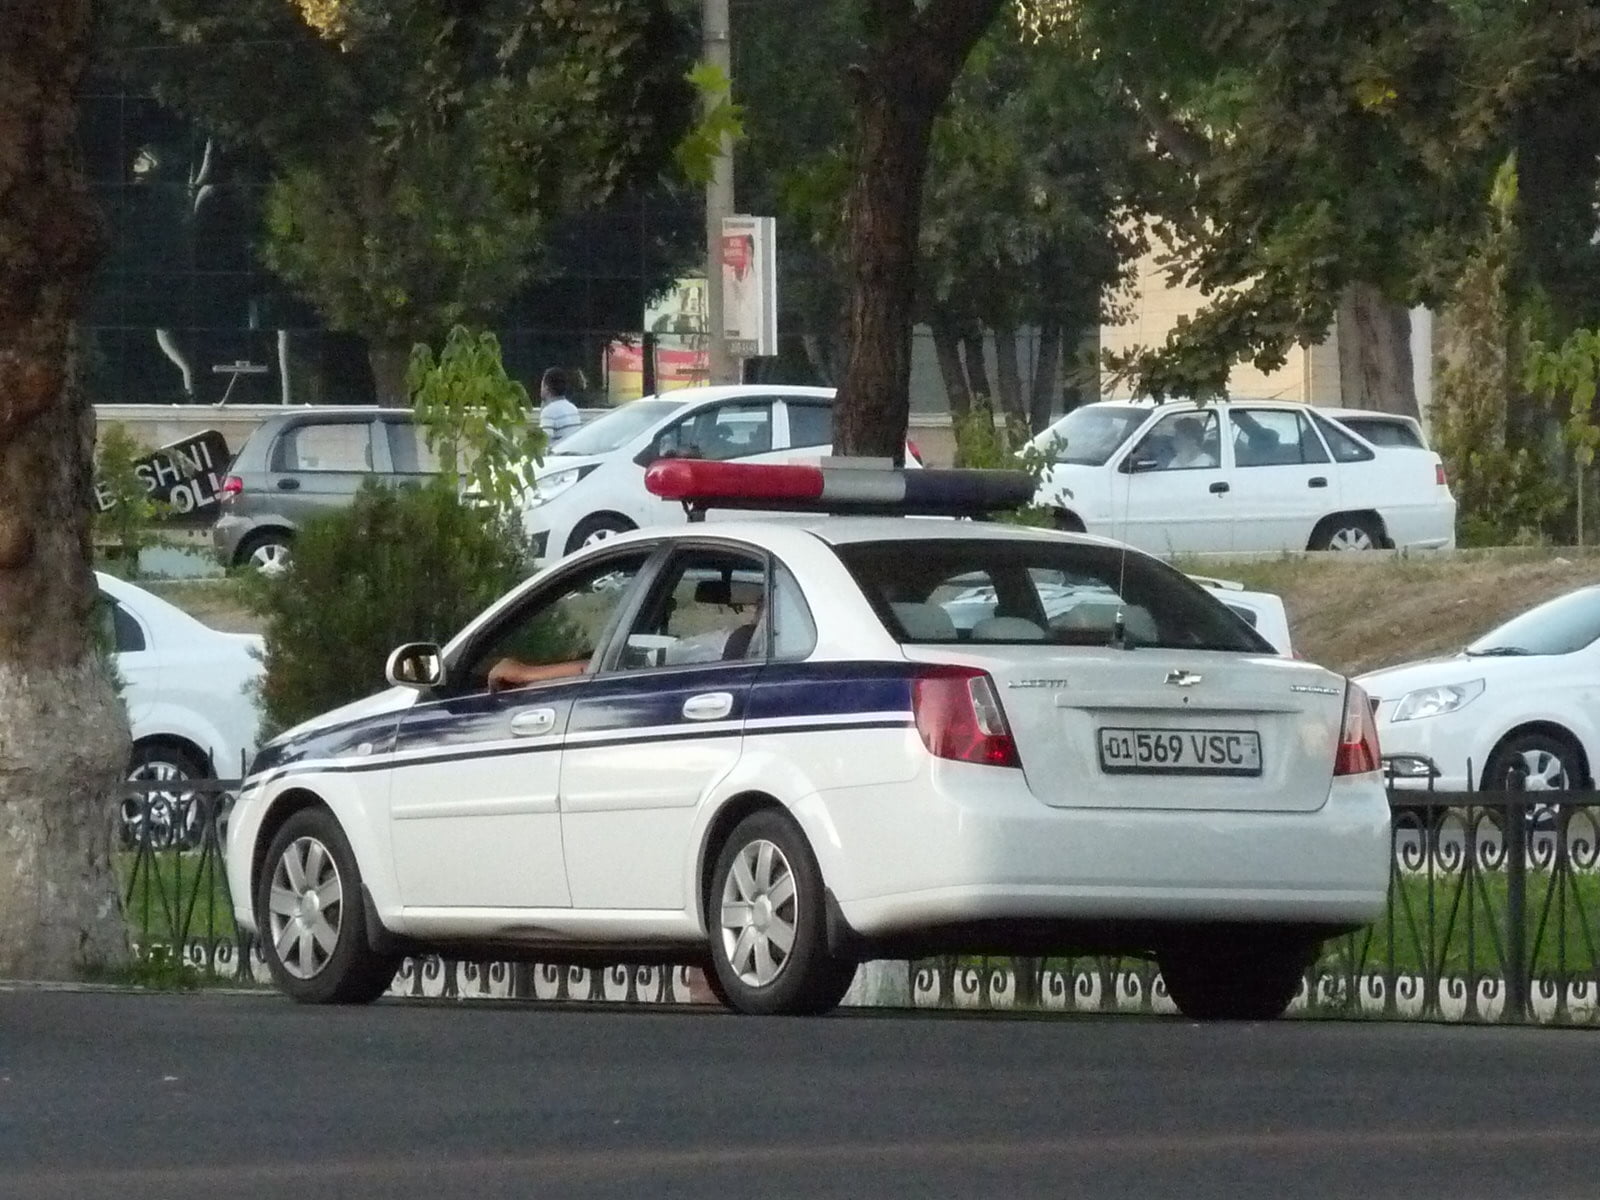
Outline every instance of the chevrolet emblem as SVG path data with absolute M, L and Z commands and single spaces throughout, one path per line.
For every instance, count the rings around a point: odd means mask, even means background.
M 1176 669 L 1169 672 L 1165 680 L 1165 684 L 1181 687 L 1190 687 L 1198 684 L 1203 681 L 1203 676 L 1199 674 L 1180 669 Z

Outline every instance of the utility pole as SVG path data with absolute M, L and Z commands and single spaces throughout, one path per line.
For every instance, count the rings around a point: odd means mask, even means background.
M 714 161 L 711 177 L 706 186 L 706 319 L 708 339 L 710 383 L 715 384 L 739 383 L 738 366 L 729 353 L 725 332 L 721 253 L 722 219 L 735 213 L 734 174 L 731 138 L 723 135 L 720 155 Z M 724 77 L 731 80 L 731 50 L 729 0 L 703 0 L 703 60 L 709 65 L 718 68 Z M 708 108 L 719 102 L 721 97 L 708 96 L 705 101 Z

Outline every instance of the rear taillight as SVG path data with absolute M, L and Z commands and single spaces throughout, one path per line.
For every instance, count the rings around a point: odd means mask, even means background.
M 937 757 L 978 764 L 1020 768 L 1020 760 L 1014 740 L 988 674 L 975 668 L 951 666 L 931 668 L 914 679 L 912 703 L 916 726 L 927 749 Z
M 1345 706 L 1334 771 L 1335 776 L 1348 776 L 1378 772 L 1381 768 L 1381 755 L 1372 704 L 1364 690 L 1353 682 L 1348 684 Z
M 915 460 L 920 465 L 924 465 L 924 460 L 916 443 L 908 439 L 906 443 L 906 447 L 911 458 Z
M 1446 467 L 1441 463 L 1436 465 L 1436 484 L 1439 486 L 1446 486 L 1448 481 Z
M 230 501 L 243 492 L 244 486 L 240 477 L 230 475 L 224 479 L 219 496 L 221 502 L 225 503 Z

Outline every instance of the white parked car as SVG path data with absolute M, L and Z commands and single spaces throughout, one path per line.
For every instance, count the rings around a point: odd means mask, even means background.
M 536 557 L 550 562 L 616 534 L 638 528 L 680 525 L 686 521 L 681 505 L 652 496 L 643 485 L 646 468 L 663 456 L 749 463 L 781 463 L 831 455 L 833 389 L 744 385 L 687 389 L 630 402 L 590 422 L 552 447 L 535 474 L 524 508 L 524 525 L 534 542 Z M 908 443 L 907 461 L 914 464 L 916 452 Z
M 1372 445 L 1313 407 L 1285 402 L 1234 400 L 1201 405 L 1193 403 L 1103 402 L 1077 408 L 1030 442 L 1052 459 L 1035 501 L 1057 510 L 1059 526 L 1114 537 L 1155 554 L 1453 547 L 1456 506 L 1440 458 L 1429 449 Z
M 1594 764 L 1600 761 L 1600 587 L 1586 587 L 1546 602 L 1486 633 L 1458 654 L 1372 672 L 1359 680 L 1373 698 L 1385 753 L 1397 757 L 1397 786 L 1429 787 L 1426 759 L 1440 772 L 1431 785 L 1440 790 L 1579 790 L 1594 786 Z
M 262 670 L 260 637 L 218 632 L 150 592 L 105 573 L 96 573 L 134 743 L 128 777 L 131 781 L 168 783 L 207 778 L 237 778 L 246 758 L 255 752 L 260 717 L 254 690 Z M 173 790 L 144 805 L 130 801 L 123 806 L 120 832 L 125 844 L 138 844 L 147 812 L 151 823 L 149 838 L 157 846 L 190 842 L 197 832 L 191 794 Z
M 862 960 L 948 953 L 1128 953 L 1156 958 L 1179 1009 L 1196 1018 L 1275 1017 L 1287 1007 L 1322 939 L 1367 924 L 1384 910 L 1390 865 L 1390 814 L 1367 697 L 1338 674 L 1283 657 L 1205 589 L 1154 558 L 1101 539 L 987 522 L 817 515 L 633 531 L 582 551 L 515 589 L 443 646 L 401 646 L 389 660 L 390 689 L 286 732 L 258 754 L 228 828 L 227 868 L 238 924 L 257 933 L 277 985 L 302 1002 L 362 1002 L 383 994 L 404 954 L 519 955 L 552 962 L 670 962 L 706 965 L 712 988 L 734 1009 L 760 1013 L 822 1012 L 839 1002 Z M 948 513 L 962 481 L 946 473 L 671 461 L 651 469 L 660 497 L 840 509 L 866 505 Z M 1007 508 L 1025 501 L 1033 484 L 1021 473 L 969 483 L 966 507 Z M 943 602 L 975 587 L 994 588 L 995 610 L 962 633 Z M 1051 613 L 1043 581 L 1065 577 L 1117 598 Z

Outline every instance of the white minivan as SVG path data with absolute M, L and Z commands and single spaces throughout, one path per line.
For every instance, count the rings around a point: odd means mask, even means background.
M 631 402 L 599 417 L 555 444 L 537 469 L 523 506 L 523 520 L 538 558 L 551 562 L 599 541 L 631 529 L 682 524 L 687 519 L 681 505 L 651 496 L 643 484 L 646 467 L 664 456 L 723 461 L 780 463 L 831 455 L 833 389 L 789 386 L 739 385 L 687 389 Z M 908 465 L 915 466 L 915 448 L 908 445 Z

